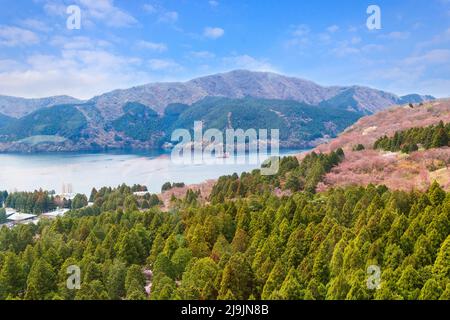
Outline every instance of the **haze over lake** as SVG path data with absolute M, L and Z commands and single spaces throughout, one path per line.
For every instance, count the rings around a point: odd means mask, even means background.
M 114 187 L 123 183 L 130 185 L 137 184 L 146 185 L 150 192 L 160 192 L 162 184 L 168 181 L 173 182 L 183 182 L 187 184 L 199 183 L 209 179 L 215 179 L 223 175 L 231 174 L 235 172 L 240 173 L 261 167 L 259 164 L 230 164 L 177 164 L 171 161 L 170 153 L 153 152 L 137 153 L 107 152 L 109 153 L 64 153 L 42 154 L 0 154 L 0 190 L 16 191 L 31 191 L 41 188 L 45 190 L 54 190 L 58 193 L 62 191 L 63 184 L 71 184 L 74 193 L 83 193 L 89 195 L 93 187 L 100 188 L 104 186 Z M 284 155 L 299 153 L 303 150 L 281 150 L 279 154 Z

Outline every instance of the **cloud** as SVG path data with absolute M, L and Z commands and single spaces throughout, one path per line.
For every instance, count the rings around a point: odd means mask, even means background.
M 162 70 L 171 71 L 181 70 L 182 69 L 181 65 L 170 59 L 150 59 L 148 62 L 148 66 L 149 66 L 151 70 L 160 71 Z
M 219 4 L 219 2 L 215 0 L 211 0 L 208 2 L 211 7 L 217 7 Z
M 11 71 L 17 70 L 22 66 L 17 61 L 10 59 L 2 59 L 4 60 L 0 60 L 0 72 Z
M 329 26 L 326 30 L 331 33 L 334 33 L 338 31 L 339 30 L 339 26 L 335 25 L 331 25 L 333 26 Z
M 396 31 L 383 35 L 380 36 L 380 37 L 385 39 L 396 40 L 405 40 L 409 38 L 410 36 L 410 32 L 405 32 Z
M 171 24 L 177 22 L 179 16 L 177 12 L 175 11 L 168 11 L 163 13 L 162 13 L 159 18 L 158 21 L 164 23 L 169 23 Z
M 163 52 L 167 51 L 167 45 L 164 43 L 158 43 L 141 40 L 137 42 L 137 46 L 141 48 L 157 52 Z
M 129 27 L 137 24 L 138 22 L 132 15 L 114 5 L 114 0 L 75 0 L 72 3 L 80 6 L 81 12 L 82 25 L 84 26 L 93 24 L 93 21 L 99 21 L 110 27 Z M 67 11 L 67 6 L 60 3 L 54 0 L 47 0 L 44 6 L 44 9 L 47 14 L 57 16 L 67 16 L 66 9 Z
M 215 57 L 215 54 L 208 51 L 191 51 L 190 54 L 192 57 L 200 59 L 211 59 Z
M 204 30 L 203 35 L 208 38 L 213 39 L 217 39 L 223 36 L 225 32 L 222 28 L 216 27 L 206 27 Z
M 143 7 L 144 11 L 148 13 L 155 13 L 157 10 L 155 6 L 151 4 L 144 4 Z
M 20 21 L 20 25 L 29 29 L 31 29 L 37 31 L 45 32 L 49 32 L 53 29 L 52 28 L 42 21 L 37 19 L 27 19 Z
M 266 59 L 257 59 L 251 56 L 247 55 L 239 55 L 235 56 L 225 57 L 221 59 L 226 69 L 244 69 L 256 71 L 277 72 L 276 68 L 271 65 Z
M 403 63 L 407 65 L 433 65 L 440 64 L 444 65 L 450 63 L 450 49 L 435 49 L 427 52 L 421 55 L 412 56 L 405 59 Z
M 39 38 L 34 32 L 21 28 L 12 26 L 8 26 L 0 25 L 0 46 L 14 47 L 17 46 L 27 46 L 36 44 L 40 42 Z
M 102 49 L 64 49 L 57 55 L 50 55 L 36 54 L 28 56 L 23 62 L 16 62 L 19 66 L 11 70 L 3 70 L 0 63 L 0 73 L 1 93 L 17 96 L 30 97 L 40 97 L 67 94 L 84 99 L 118 88 L 130 87 L 139 83 L 146 83 L 152 80 L 146 72 L 142 70 L 143 63 L 139 58 L 121 56 Z
M 386 48 L 382 45 L 376 44 L 366 44 L 368 45 L 364 45 L 361 49 L 362 52 L 367 53 L 379 52 L 384 50 Z
M 350 55 L 358 54 L 360 53 L 360 49 L 355 47 L 350 46 L 346 44 L 341 44 L 341 45 L 331 50 L 331 52 L 335 54 L 336 56 L 341 58 L 346 57 Z
M 61 16 L 59 17 L 66 16 L 66 14 L 67 6 L 66 6 L 59 2 L 57 2 L 53 0 L 48 0 L 44 5 L 44 10 L 48 15 L 53 16 Z
M 67 37 L 63 36 L 54 36 L 50 41 L 50 45 L 64 49 L 72 49 L 70 50 L 79 49 L 91 49 L 91 50 L 110 47 L 112 45 L 108 41 L 92 39 L 88 37 L 84 36 Z
M 137 20 L 131 15 L 115 6 L 113 0 L 98 0 L 94 1 L 90 0 L 78 0 L 83 7 L 87 10 L 87 16 L 104 22 L 107 26 L 116 27 L 126 27 L 131 26 L 137 24 Z
M 307 35 L 310 33 L 310 29 L 309 26 L 305 25 L 306 24 L 302 24 L 300 25 L 294 26 L 292 31 L 292 35 L 296 37 L 302 37 Z

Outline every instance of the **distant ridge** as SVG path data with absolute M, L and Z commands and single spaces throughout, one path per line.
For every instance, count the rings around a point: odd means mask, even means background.
M 401 97 L 392 93 L 361 86 L 335 86 L 325 87 L 308 80 L 267 72 L 256 72 L 245 70 L 235 70 L 230 72 L 211 75 L 198 78 L 186 82 L 154 83 L 108 92 L 90 99 L 88 103 L 95 106 L 105 120 L 115 120 L 124 114 L 123 107 L 129 102 L 137 102 L 147 106 L 162 114 L 167 106 L 174 103 L 180 103 L 190 105 L 207 97 L 223 97 L 233 99 L 248 97 L 267 99 L 290 100 L 315 105 L 328 105 L 361 112 L 365 114 L 370 114 L 397 104 L 417 103 L 434 99 L 432 96 L 423 96 L 416 94 L 412 94 Z M 0 113 L 14 117 L 21 117 L 38 109 L 53 105 L 70 103 L 75 104 L 83 102 L 68 96 L 61 96 L 38 99 L 29 99 L 0 96 Z
M 29 99 L 24 98 L 0 95 L 0 112 L 1 114 L 16 118 L 20 118 L 37 110 L 48 107 L 61 104 L 71 104 L 82 103 L 82 101 L 72 97 L 64 95 L 60 96 L 47 97 L 43 98 Z

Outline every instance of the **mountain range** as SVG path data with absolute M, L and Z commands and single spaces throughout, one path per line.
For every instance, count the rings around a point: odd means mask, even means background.
M 37 99 L 28 99 L 5 96 L 0 96 L 0 151 L 68 151 L 113 148 L 158 148 L 168 140 L 171 131 L 176 128 L 192 128 L 194 121 L 202 120 L 206 127 L 224 129 L 231 126 L 235 128 L 279 129 L 283 147 L 301 147 L 310 146 L 336 135 L 362 116 L 376 112 L 397 104 L 419 103 L 434 99 L 433 97 L 413 94 L 400 97 L 392 93 L 361 86 L 335 86 L 325 87 L 307 80 L 272 73 L 238 70 L 202 77 L 185 82 L 155 83 L 112 91 L 84 101 L 67 96 L 61 96 Z

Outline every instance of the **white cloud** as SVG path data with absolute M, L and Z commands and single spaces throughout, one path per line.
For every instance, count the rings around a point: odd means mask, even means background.
M 190 54 L 192 57 L 200 59 L 211 59 L 215 57 L 215 54 L 208 51 L 191 51 Z
M 331 25 L 333 26 L 329 26 L 327 29 L 328 32 L 333 33 L 337 32 L 339 30 L 339 26 L 335 25 Z
M 223 58 L 222 60 L 226 69 L 246 69 L 256 71 L 277 72 L 276 68 L 275 68 L 265 59 L 257 59 L 251 56 L 247 55 L 239 55 L 233 56 Z
M 148 13 L 155 13 L 157 10 L 155 6 L 151 4 L 144 4 L 143 7 L 144 11 L 146 11 Z
M 107 26 L 116 27 L 125 27 L 133 25 L 137 23 L 137 20 L 131 15 L 115 6 L 113 0 L 78 0 L 83 7 L 87 10 L 87 16 L 92 18 L 103 21 Z
M 382 38 L 394 40 L 405 40 L 409 38 L 410 34 L 410 32 L 406 32 L 395 31 L 384 35 L 379 36 Z
M 81 10 L 82 26 L 92 25 L 94 21 L 100 21 L 110 27 L 127 27 L 138 24 L 138 22 L 132 15 L 114 5 L 114 0 L 73 0 L 74 4 L 79 5 Z M 50 15 L 65 17 L 67 16 L 66 9 L 67 11 L 67 6 L 55 0 L 47 0 L 44 6 L 46 13 Z
M 450 64 L 450 49 L 435 49 L 427 52 L 421 55 L 412 56 L 405 59 L 403 62 L 408 65 L 433 65 L 440 64 L 444 65 L 446 64 Z
M 173 23 L 177 22 L 179 16 L 177 12 L 175 11 L 168 11 L 161 14 L 158 20 L 159 22 L 168 23 Z
M 55 16 L 66 16 L 66 14 L 67 6 L 59 2 L 57 2 L 53 0 L 48 0 L 44 5 L 44 10 L 48 15 Z
M 62 49 L 89 49 L 94 50 L 94 49 L 110 47 L 112 45 L 108 41 L 92 39 L 88 37 L 84 36 L 67 37 L 61 36 L 54 36 L 50 41 L 50 45 L 58 47 Z
M 215 7 L 217 7 L 219 4 L 219 2 L 215 0 L 211 0 L 208 2 L 210 6 Z
M 25 27 L 36 31 L 47 32 L 51 31 L 53 29 L 52 28 L 42 21 L 37 19 L 27 19 L 20 21 L 20 25 L 24 26 Z
M 215 39 L 217 39 L 223 36 L 225 32 L 222 28 L 216 27 L 206 27 L 204 30 L 203 35 L 208 38 Z
M 369 45 L 364 45 L 361 49 L 362 52 L 367 53 L 379 52 L 384 50 L 386 48 L 382 45 L 374 44 L 367 44 Z
M 357 36 L 355 36 L 351 38 L 350 42 L 353 44 L 357 44 L 361 42 L 361 38 Z
M 63 49 L 59 55 L 31 55 L 14 70 L 2 70 L 0 62 L 0 93 L 17 96 L 30 97 L 40 97 L 65 94 L 84 99 L 115 89 L 130 87 L 137 84 L 152 81 L 149 76 L 142 68 L 142 62 L 139 58 L 121 56 L 101 49 L 87 50 L 69 50 Z
M 141 40 L 142 41 L 138 41 L 137 44 L 138 47 L 152 51 L 159 52 L 163 52 L 167 51 L 167 45 L 163 43 L 158 43 Z
M 21 28 L 10 26 L 5 26 L 0 25 L 0 46 L 9 46 L 7 47 L 22 46 L 33 45 L 39 43 L 39 38 L 34 32 Z
M 344 43 L 331 50 L 331 52 L 335 54 L 336 56 L 341 58 L 346 57 L 350 55 L 358 54 L 360 53 L 360 49 L 355 47 L 350 46 L 345 43 Z
M 174 61 L 170 59 L 150 59 L 148 62 L 149 67 L 153 70 L 158 71 L 164 70 L 169 71 L 181 70 L 182 68 L 179 64 Z
M 307 35 L 310 33 L 310 29 L 307 25 L 303 24 L 295 26 L 294 27 L 292 33 L 293 36 L 298 37 L 302 37 Z

